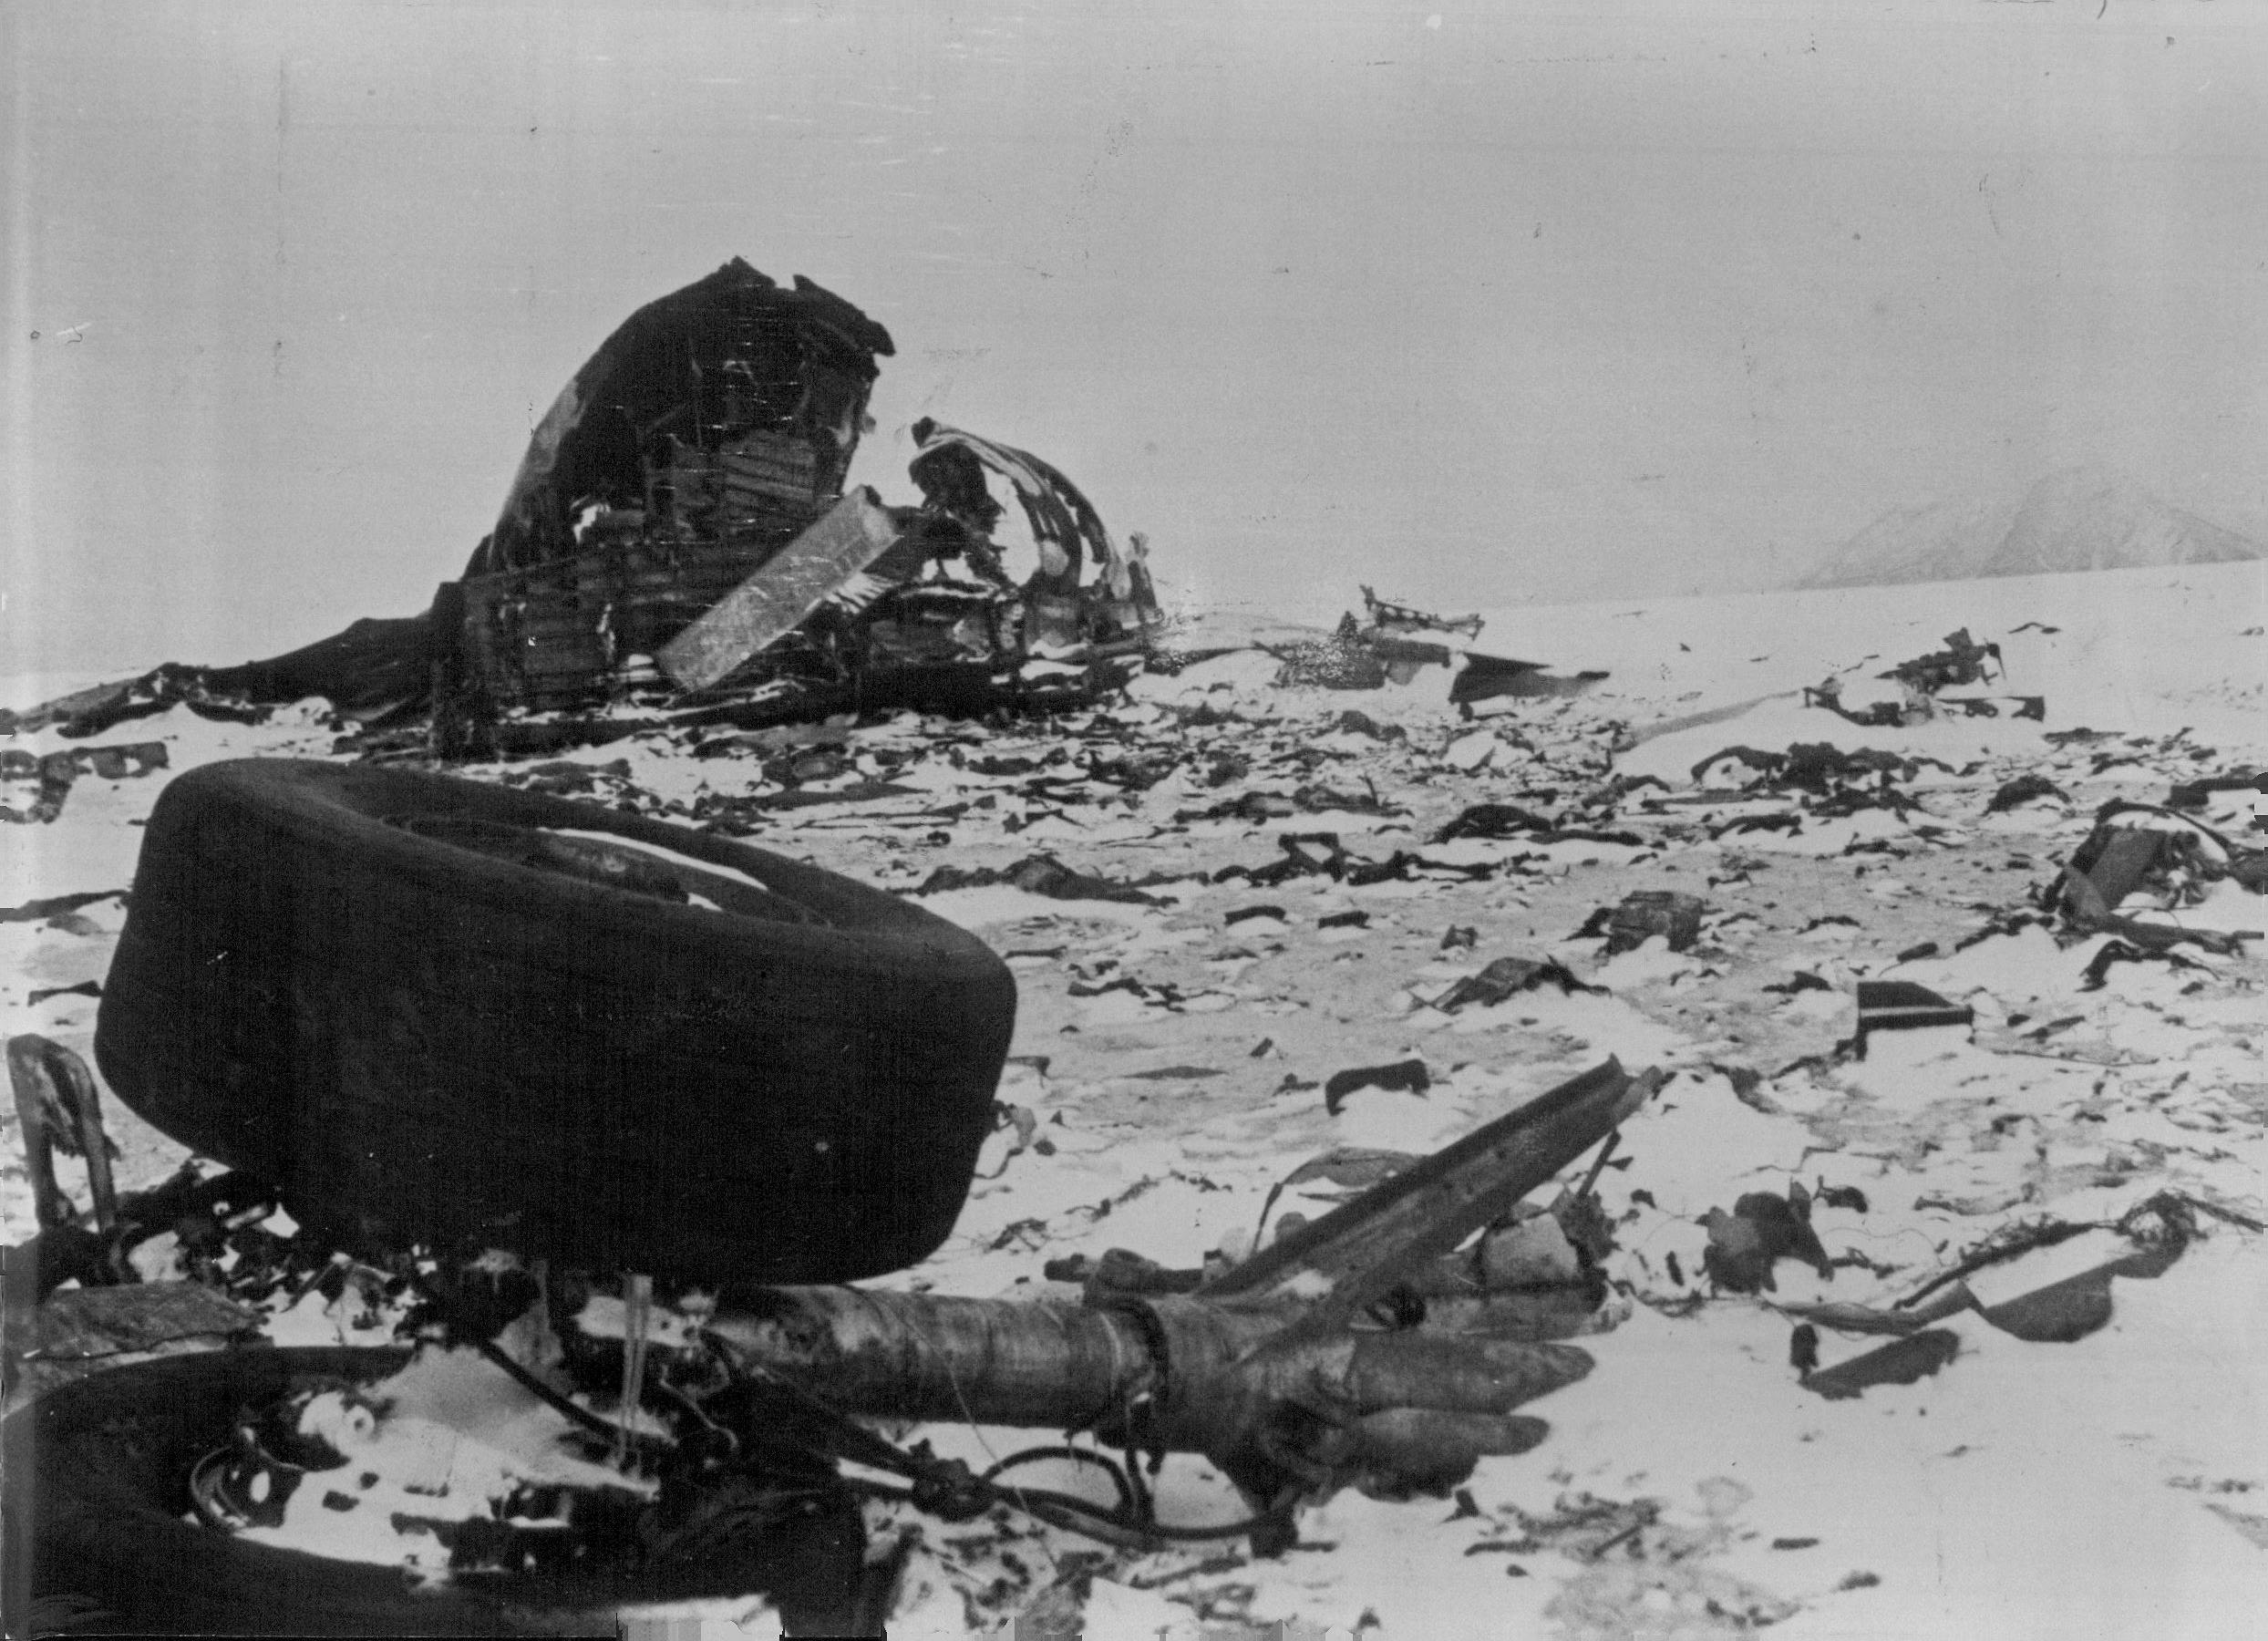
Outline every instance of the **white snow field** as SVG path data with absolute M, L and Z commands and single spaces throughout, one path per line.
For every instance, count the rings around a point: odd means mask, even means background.
M 1270 1186 L 1334 1146 L 1428 1151 L 1610 1055 L 1676 1074 L 1623 1133 L 1600 1190 L 1616 1235 L 1587 1379 L 1528 1406 L 1552 1435 L 1525 1456 L 1484 1460 L 1457 1499 L 1388 1502 L 1344 1492 L 1303 1512 L 1297 1549 L 1261 1561 L 1240 1540 L 1135 1555 L 1008 1518 L 951 1525 L 872 1506 L 875 1533 L 918 1533 L 889 1632 L 896 1639 L 994 1632 L 1019 1614 L 1076 1619 L 1092 1641 L 1288 1620 L 1403 1641 L 1469 1636 L 2191 1637 L 2258 1636 L 2268 1606 L 2268 1080 L 2260 943 L 2084 973 L 2107 936 L 2063 942 L 2021 917 L 2112 799 L 2163 804 L 2172 785 L 2268 765 L 2263 566 L 2236 565 L 1494 612 L 1476 650 L 1612 676 L 1576 699 L 1488 702 L 1463 721 L 1441 670 L 1375 692 L 1275 687 L 1271 660 L 1249 652 L 1139 681 L 1123 704 L 1001 730 L 907 715 L 844 736 L 858 773 L 912 792 L 769 810 L 755 758 L 699 759 L 660 735 L 572 754 L 541 779 L 655 813 L 716 820 L 758 843 L 896 889 L 1046 851 L 1078 871 L 1145 884 L 1153 903 L 1052 899 L 993 883 L 926 897 L 1006 955 L 1022 987 L 1017 1037 L 999 1099 L 1031 1117 L 996 1133 L 952 1240 L 888 1285 L 979 1295 L 1076 1295 L 1043 1276 L 1046 1261 L 1121 1246 L 1177 1267 L 1246 1252 Z M 1954 1351 L 1933 1374 L 1830 1401 L 1789 1365 L 1796 1307 L 1828 1302 L 1887 1313 L 2026 1226 L 2094 1228 L 1967 1275 L 1978 1308 L 2118 1259 L 2172 1218 L 2194 1228 L 2162 1275 L 2112 1279 L 2110 1320 L 2073 1343 L 2027 1343 L 1968 1307 L 1938 1320 Z M 310 703 L 250 728 L 171 712 L 80 743 L 164 742 L 170 769 L 135 779 L 79 779 L 52 824 L 0 826 L 0 904 L 129 887 L 142 816 L 173 774 L 223 756 L 327 754 L 334 733 Z M 0 1028 L 90 1048 L 98 982 L 124 913 L 117 900 L 0 924 Z M 1948 693 L 1993 700 L 1995 713 L 1865 731 L 1800 699 L 1833 674 L 1854 704 L 1883 690 L 1875 676 L 1962 628 L 2002 647 L 2005 678 Z M 1709 1211 L 1803 1183 L 1833 1278 L 1787 1259 L 1764 1294 L 1719 1292 L 1703 1273 Z M 1816 816 L 1802 794 L 1695 768 L 1733 745 L 1770 752 L 1819 741 L 1897 754 L 1907 806 Z M 1698 944 L 1604 955 L 1585 918 L 1640 888 L 1695 893 L 1707 904 Z M 1974 1009 L 1974 1025 L 1875 1035 L 1864 1059 L 1847 1056 L 1858 980 L 1910 978 Z M 1405 875 L 1364 887 L 1311 874 L 1261 887 L 1222 868 L 1267 866 L 1290 831 L 1334 831 L 1357 858 L 1422 857 Z M 1449 1014 L 1428 1006 L 1459 978 L 1505 955 L 1558 958 L 1604 993 L 1536 991 Z M 1234 1519 L 1246 1506 L 1201 1460 L 1171 1458 L 1160 1477 L 1161 1515 L 1182 1522 Z M 1479 802 L 1506 803 L 1629 841 L 1433 837 Z M 1051 777 L 1140 750 L 1171 752 L 1174 770 L 1146 789 L 971 768 L 1069 749 Z M 1424 1094 L 1361 1090 L 1328 1115 L 1318 1085 L 1335 1070 L 1418 1057 L 1433 1076 Z M 2223 882 L 2202 905 L 2126 911 L 2213 929 L 2268 929 L 2268 902 Z M 110 1099 L 127 1188 L 161 1179 L 184 1154 Z M 2224 790 L 2195 813 L 2237 847 L 2264 848 L 2257 791 Z M 931 1426 L 918 1434 L 973 1460 L 1056 1438 L 1044 1432 Z M 1813 1317 L 1826 1368 L 1877 1347 L 1855 1308 Z M 32 1230 L 11 1112 L 3 1115 L 7 1242 Z M 276 1320 L 278 1337 L 376 1342 L 318 1304 Z M 753 1598 L 680 1610 L 773 1634 Z M 1988 814 L 2003 783 L 2028 773 L 2056 790 Z M 19 707 L 84 679 L 13 680 L 0 704 Z M 45 731 L 0 743 L 38 754 L 71 745 Z M 1320 1182 L 1278 1208 L 1323 1212 Z

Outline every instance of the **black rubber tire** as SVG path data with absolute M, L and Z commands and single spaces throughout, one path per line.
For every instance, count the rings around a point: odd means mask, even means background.
M 176 779 L 155 804 L 97 1024 L 98 1065 L 125 1103 L 184 1144 L 277 1185 L 289 1212 L 309 1226 L 387 1245 L 481 1237 L 576 1266 L 714 1284 L 850 1281 L 914 1264 L 943 1243 L 965 1197 L 1013 1028 L 1016 993 L 1007 966 L 974 935 L 898 897 L 737 842 L 586 804 L 416 771 L 293 760 L 243 760 L 206 766 Z M 525 864 L 450 841 L 510 827 L 606 832 L 748 874 L 781 898 L 778 915 L 757 914 L 769 898 L 742 887 L 735 912 L 714 912 Z
M 407 1351 L 377 1348 L 278 1348 L 261 1346 L 166 1357 L 101 1372 L 53 1390 L 8 1417 L 0 1436 L 0 1462 L 5 1462 L 5 1560 L 0 1574 L 8 1636 L 29 1636 L 36 1608 L 98 1612 L 102 1617 L 71 1633 L 388 1636 L 617 1635 L 615 1605 L 716 1593 L 695 1567 L 676 1584 L 634 1587 L 592 1575 L 523 1574 L 506 1582 L 414 1588 L 402 1572 L 253 1543 L 183 1520 L 190 1508 L 187 1476 L 198 1459 L 227 1441 L 241 1411 L 273 1404 L 299 1379 L 320 1375 L 371 1381 L 401 1366 Z M 843 1634 L 814 1590 L 794 1588 L 803 1572 L 848 1558 L 855 1573 L 864 1535 L 854 1507 L 846 1518 L 817 1517 L 775 1546 L 786 1588 L 774 1593 L 791 1634 Z

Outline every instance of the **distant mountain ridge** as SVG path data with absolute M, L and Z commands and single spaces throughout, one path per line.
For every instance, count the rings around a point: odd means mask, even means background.
M 2092 465 L 2061 470 L 2038 480 L 2018 502 L 1942 502 L 1894 509 L 1871 522 L 1792 584 L 1799 588 L 1830 588 L 2236 561 L 2268 557 L 2260 543 L 2162 500 L 2125 476 Z

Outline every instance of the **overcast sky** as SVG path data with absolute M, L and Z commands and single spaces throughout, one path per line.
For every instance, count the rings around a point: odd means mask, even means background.
M 245 658 L 425 604 L 490 524 L 534 418 L 629 311 L 739 254 L 781 281 L 800 272 L 857 302 L 896 336 L 855 477 L 909 501 L 907 424 L 923 413 L 1039 451 L 1078 480 L 1117 530 L 1145 529 L 1169 587 L 1308 606 L 1380 593 L 1459 606 L 1760 583 L 1902 503 L 2014 492 L 2054 467 L 2096 459 L 2232 528 L 2268 532 L 2268 26 L 2241 0 L 1785 4 L 1590 0 L 1553 6 L 1157 5 L 134 5 L 19 0 L 0 13 L 7 87 L 5 579 L 0 670 Z

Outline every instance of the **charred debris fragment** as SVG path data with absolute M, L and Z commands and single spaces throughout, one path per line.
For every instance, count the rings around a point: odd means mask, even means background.
M 1478 614 L 1448 618 L 1379 598 L 1371 587 L 1363 585 L 1366 620 L 1348 611 L 1329 636 L 1271 649 L 1282 664 L 1279 684 L 1365 690 L 1411 683 L 1427 666 L 1451 666 L 1458 655 L 1442 638 L 1452 635 L 1476 641 L 1485 623 Z M 1600 670 L 1557 676 L 1541 664 L 1466 650 L 1462 651 L 1464 666 L 1451 680 L 1449 700 L 1469 720 L 1477 704 L 1492 699 L 1563 697 L 1582 694 L 1609 675 Z
M 959 715 L 1080 705 L 1126 681 L 1160 623 L 1140 534 L 1118 539 L 1071 480 L 1036 455 L 925 418 L 914 425 L 916 504 L 893 506 L 848 479 L 881 361 L 895 352 L 889 332 L 848 301 L 800 276 L 785 287 L 739 259 L 632 314 L 570 381 L 535 429 L 494 527 L 422 614 L 362 622 L 299 650 L 232 667 L 168 666 L 45 708 L 69 733 L 91 734 L 178 704 L 221 717 L 320 695 L 362 727 L 349 750 L 435 752 L 446 759 L 508 756 L 607 740 L 656 723 L 751 728 L 850 711 L 909 707 Z M 1002 480 L 1021 510 L 1039 564 L 1020 581 L 1011 575 L 987 475 Z
M 1964 626 L 1944 636 L 1945 648 L 1907 660 L 1875 676 L 1895 687 L 1896 698 L 1871 700 L 1856 710 L 1845 702 L 1842 678 L 1831 676 L 1800 692 L 1805 705 L 1822 708 L 1862 728 L 1897 728 L 1958 712 L 1967 717 L 1998 717 L 2005 709 L 2011 717 L 2042 720 L 2045 714 L 2045 698 L 2035 696 L 1951 696 L 1942 693 L 1954 687 L 1974 688 L 2006 680 L 2005 661 L 1998 643 L 1976 641 Z

